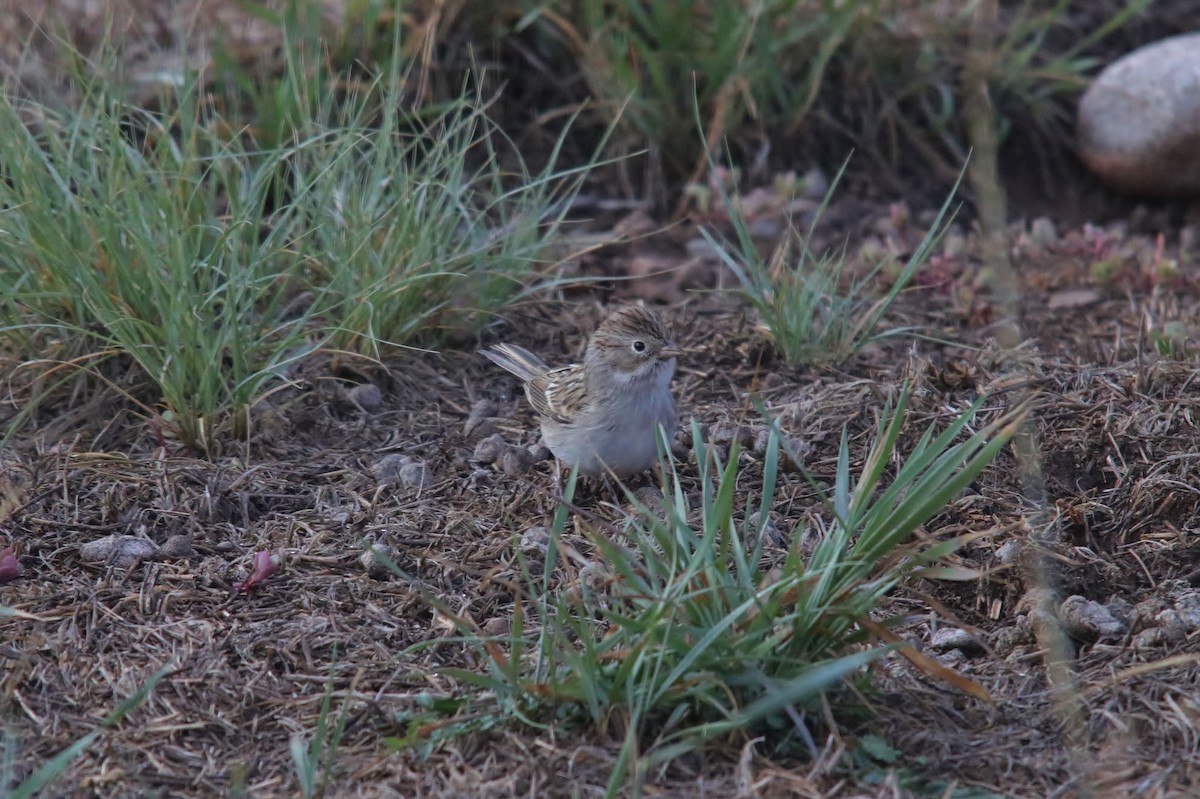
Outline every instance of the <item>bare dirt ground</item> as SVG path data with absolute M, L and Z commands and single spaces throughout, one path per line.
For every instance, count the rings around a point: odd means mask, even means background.
M 81 755 L 47 795 L 125 797 L 299 794 L 288 740 L 314 734 L 327 684 L 350 715 L 328 795 L 386 797 L 564 797 L 601 795 L 620 745 L 616 735 L 507 726 L 466 735 L 424 757 L 416 745 L 396 752 L 384 740 L 412 734 L 405 716 L 454 687 L 440 667 L 484 667 L 404 580 L 370 578 L 359 561 L 364 539 L 394 545 L 399 565 L 485 630 L 503 630 L 512 615 L 521 532 L 550 522 L 550 464 L 482 464 L 472 460 L 478 438 L 499 431 L 509 444 L 536 444 L 532 418 L 514 382 L 475 354 L 476 345 L 503 338 L 525 344 L 555 362 L 574 356 L 615 295 L 603 288 L 517 309 L 476 341 L 440 353 L 397 356 L 382 369 L 329 361 L 314 363 L 257 415 L 253 436 L 203 460 L 184 453 L 137 411 L 88 379 L 42 401 L 35 424 L 4 449 L 0 499 L 0 545 L 15 544 L 25 575 L 0 587 L 0 602 L 35 617 L 0 621 L 0 696 L 18 779 L 88 732 L 162 664 L 174 666 L 145 704 Z M 1049 246 L 1013 239 L 1023 286 L 1024 348 L 1005 357 L 991 343 L 993 311 L 972 285 L 973 250 L 931 263 L 889 324 L 917 324 L 956 345 L 900 337 L 835 367 L 792 369 L 775 360 L 742 306 L 718 295 L 690 295 L 663 310 L 689 353 L 675 384 L 684 410 L 718 441 L 733 427 L 760 428 L 750 397 L 759 396 L 806 453 L 804 466 L 821 481 L 831 478 L 844 425 L 860 458 L 887 402 L 906 378 L 915 388 L 903 452 L 927 425 L 948 420 L 987 391 L 986 418 L 1032 396 L 1045 496 L 1040 516 L 1011 449 L 925 529 L 932 537 L 984 532 L 956 561 L 989 572 L 984 580 L 907 585 L 884 610 L 909 619 L 899 632 L 988 689 L 994 703 L 968 698 L 895 658 L 872 667 L 872 689 L 853 712 L 833 707 L 822 724 L 826 752 L 815 762 L 778 753 L 769 733 L 757 741 L 736 740 L 648 775 L 645 795 L 662 797 L 939 796 L 948 787 L 1009 796 L 1191 796 L 1200 780 L 1200 569 L 1199 396 L 1194 355 L 1158 356 L 1145 333 L 1146 320 L 1194 322 L 1199 295 L 1193 266 L 1158 274 L 1124 243 L 1074 232 Z M 1121 625 L 1101 637 L 1075 626 L 1075 686 L 1056 701 L 1038 643 L 1029 572 L 1005 556 L 1041 519 L 1059 541 L 1050 549 L 1058 592 L 1104 604 Z M 790 545 L 826 513 L 801 475 L 786 473 L 772 515 Z M 80 545 L 116 533 L 194 549 L 123 565 L 85 560 Z M 248 594 L 234 589 L 259 550 L 282 554 L 283 569 Z M 394 478 L 399 454 L 424 461 L 432 480 L 416 488 Z M 943 652 L 928 646 L 944 626 L 972 631 L 974 644 Z M 495 416 L 466 435 L 463 423 L 480 399 L 495 403 Z M 348 391 L 369 382 L 383 389 L 379 407 L 359 408 Z M 1103 255 L 1121 255 L 1122 269 L 1100 283 L 1088 268 Z M 866 757 L 859 743 L 868 732 L 884 737 L 895 756 Z M 2 414 L 10 415 L 31 396 L 16 371 Z M 755 487 L 760 467 L 752 445 L 743 456 L 744 495 Z M 134 376 L 113 365 L 107 378 L 137 393 Z M 618 511 L 595 500 L 595 512 L 615 520 Z M 622 269 L 619 254 L 591 269 Z

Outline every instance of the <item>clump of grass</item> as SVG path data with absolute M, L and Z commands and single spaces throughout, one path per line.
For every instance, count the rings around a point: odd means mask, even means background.
M 38 134 L 25 126 L 19 106 L 0 101 L 0 157 L 10 178 L 0 184 L 0 233 L 6 244 L 0 263 L 0 285 L 15 304 L 5 307 L 4 332 L 48 327 L 74 342 L 71 365 L 88 369 L 117 354 L 130 358 L 161 391 L 162 405 L 186 444 L 204 446 L 226 420 L 243 430 L 246 411 L 272 381 L 283 377 L 289 363 L 311 348 L 304 325 L 281 315 L 299 269 L 287 253 L 292 233 L 285 227 L 267 225 L 266 192 L 283 152 L 250 160 L 236 139 L 221 142 L 185 112 L 167 120 L 129 110 L 96 93 L 74 115 L 48 118 Z M 127 125 L 132 118 L 144 130 L 141 140 L 130 137 Z
M 594 568 L 604 578 L 556 593 L 548 579 L 563 545 L 559 538 L 568 514 L 560 508 L 543 574 L 527 574 L 528 598 L 515 607 L 511 638 L 485 639 L 443 602 L 430 598 L 486 658 L 488 674 L 454 669 L 451 674 L 493 696 L 491 713 L 481 710 L 486 701 L 442 705 L 441 712 L 462 713 L 460 731 L 486 725 L 485 719 L 505 716 L 538 725 L 581 725 L 623 742 L 607 795 L 616 796 L 622 784 L 639 784 L 649 769 L 714 740 L 771 729 L 779 747 L 789 740 L 812 746 L 806 715 L 828 691 L 895 647 L 872 640 L 873 616 L 888 593 L 908 576 L 954 552 L 965 540 L 957 538 L 932 544 L 913 541 L 913 532 L 957 496 L 1007 444 L 1020 421 L 1014 413 L 967 434 L 984 400 L 976 402 L 940 432 L 930 428 L 903 459 L 896 450 L 905 415 L 907 387 L 880 425 L 857 479 L 852 473 L 848 434 L 843 433 L 834 486 L 827 500 L 833 521 L 813 532 L 817 544 L 805 553 L 797 530 L 782 564 L 763 565 L 763 541 L 780 474 L 781 436 L 774 426 L 765 451 L 761 486 L 748 492 L 735 446 L 724 463 L 701 442 L 695 448 L 701 490 L 695 499 L 685 492 L 679 463 L 667 462 L 664 507 L 645 508 L 620 531 L 593 532 Z M 456 722 L 424 726 L 447 736 Z
M 458 99 L 427 119 L 403 116 L 387 103 L 379 120 L 344 115 L 354 106 L 344 108 L 334 134 L 318 136 L 296 149 L 289 162 L 293 196 L 292 213 L 306 221 L 308 232 L 295 245 L 337 323 L 332 344 L 377 356 L 380 345 L 435 344 L 442 328 L 468 328 L 487 320 L 491 313 L 536 283 L 549 245 L 588 166 L 556 173 L 554 152 L 541 172 L 532 175 L 514 152 L 503 158 L 493 145 L 504 140 L 477 103 Z M 517 165 L 514 172 L 502 167 L 501 160 Z
M 508 12 L 521 43 L 518 51 L 536 50 L 536 64 L 570 97 L 586 91 L 597 114 L 620 130 L 614 141 L 627 151 L 645 148 L 651 157 L 644 189 L 657 190 L 691 179 L 724 140 L 746 159 L 784 148 L 829 153 L 822 139 L 848 137 L 901 189 L 932 175 L 939 187 L 951 182 L 973 144 L 964 121 L 965 96 L 976 89 L 960 82 L 960 75 L 977 67 L 984 73 L 984 90 L 996 105 L 996 134 L 1001 140 L 1011 131 L 1032 131 L 1054 153 L 1072 144 L 1073 97 L 1086 86 L 1088 73 L 1098 62 L 1087 53 L 1146 9 L 1151 0 L 1109 3 L 1090 17 L 1099 20 L 1091 30 L 1079 30 L 1078 4 L 1069 1 L 1008 3 L 872 2 L 845 3 L 834 0 L 725 0 L 706 2 L 584 0 L 528 4 Z M 710 135 L 704 143 L 689 137 L 694 102 Z M 988 39 L 981 43 L 973 33 L 985 17 Z
M 726 0 L 722 2 L 608 2 L 589 0 L 579 3 L 549 4 L 522 17 L 521 28 L 541 21 L 564 45 L 602 114 L 626 134 L 618 139 L 648 149 L 660 168 L 650 172 L 678 180 L 703 166 L 705 148 L 689 134 L 694 105 L 698 104 L 714 143 L 727 133 L 803 117 L 819 90 L 825 69 L 854 24 L 868 14 L 859 4 L 826 2 L 799 4 L 792 0 Z
M 1089 73 L 1102 63 L 1102 59 L 1086 54 L 1102 41 L 1120 30 L 1151 6 L 1152 0 L 1127 0 L 1122 6 L 1113 5 L 1108 16 L 1098 15 L 1099 24 L 1091 30 L 1075 32 L 1060 45 L 1050 44 L 1054 37 L 1074 28 L 1076 10 L 1070 0 L 1058 0 L 1052 3 L 1024 2 L 1015 7 L 1002 26 L 992 26 L 994 45 L 990 53 L 965 53 L 961 59 L 984 58 L 987 62 L 990 91 L 999 109 L 1000 124 L 1007 131 L 1015 118 L 1023 120 L 1046 140 L 1056 144 L 1071 141 L 1074 133 L 1074 105 L 1068 101 L 1087 88 Z M 998 19 L 998 4 L 990 0 L 992 19 Z
M 402 110 L 399 62 L 388 73 L 362 83 L 361 91 L 326 90 L 332 77 L 305 63 L 291 63 L 281 85 L 296 93 L 277 114 L 266 143 L 249 130 L 232 130 L 211 104 L 194 74 L 153 113 L 129 107 L 98 86 L 72 114 L 56 115 L 47 107 L 0 99 L 0 153 L 7 179 L 0 182 L 0 290 L 0 344 L 17 353 L 47 330 L 67 344 L 53 361 L 26 351 L 27 365 L 48 371 L 96 368 L 105 360 L 117 356 L 134 362 L 154 389 L 130 395 L 187 446 L 207 451 L 220 438 L 246 434 L 254 404 L 287 381 L 296 361 L 324 347 L 334 346 L 377 357 L 384 347 L 437 343 L 445 329 L 476 325 L 536 282 L 545 249 L 589 165 L 556 173 L 554 151 L 541 172 L 505 169 L 494 144 L 500 138 L 478 97 L 409 113 Z
M 946 218 L 954 192 L 948 196 L 924 238 L 882 294 L 875 290 L 877 281 L 888 261 L 883 259 L 859 275 L 850 275 L 844 252 L 815 253 L 808 243 L 846 168 L 843 163 L 815 216 L 806 236 L 792 226 L 768 258 L 763 256 L 753 239 L 745 216 L 721 187 L 721 194 L 734 231 L 734 240 L 718 239 L 717 234 L 704 227 L 701 232 L 739 282 L 737 291 L 758 312 L 763 328 L 789 365 L 837 362 L 882 339 L 912 331 L 908 328 L 880 328 L 880 324 L 892 304 L 926 262 L 947 226 Z

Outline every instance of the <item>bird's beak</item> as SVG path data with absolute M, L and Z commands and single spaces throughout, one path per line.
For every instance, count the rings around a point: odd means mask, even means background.
M 673 342 L 668 342 L 659 352 L 659 359 L 666 360 L 673 358 L 677 358 L 683 356 L 684 352 L 680 347 Z

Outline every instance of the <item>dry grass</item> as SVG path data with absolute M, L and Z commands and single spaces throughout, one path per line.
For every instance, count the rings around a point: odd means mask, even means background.
M 334 714 L 348 713 L 329 796 L 547 797 L 601 795 L 620 749 L 617 738 L 563 728 L 542 734 L 514 725 L 461 736 L 426 757 L 385 744 L 411 732 L 404 715 L 458 688 L 440 668 L 484 668 L 409 584 L 369 578 L 358 560 L 367 539 L 395 546 L 399 566 L 484 630 L 502 632 L 511 620 L 519 582 L 515 539 L 553 514 L 548 463 L 513 474 L 471 460 L 478 437 L 498 429 L 510 443 L 534 444 L 529 415 L 513 383 L 475 355 L 469 340 L 457 352 L 392 359 L 383 370 L 331 360 L 308 362 L 295 387 L 256 407 L 252 436 L 200 460 L 190 457 L 137 409 L 86 375 L 46 395 L 28 372 L 4 360 L 0 426 L 36 400 L 35 425 L 0 449 L 0 549 L 13 544 L 26 575 L 0 587 L 0 604 L 34 616 L 0 619 L 0 698 L 17 780 L 83 735 L 163 664 L 175 665 L 145 704 L 74 763 L 49 796 L 296 796 L 299 790 L 288 741 L 316 731 L 327 684 L 332 684 Z M 647 796 L 882 797 L 943 794 L 937 780 L 1012 796 L 1185 796 L 1200 779 L 1200 631 L 1175 623 L 1200 586 L 1196 362 L 1161 360 L 1143 333 L 1146 319 L 1196 319 L 1200 292 L 1185 263 L 1179 284 L 1154 292 L 1138 274 L 1100 289 L 1100 303 L 1052 310 L 1046 300 L 1058 290 L 1090 285 L 1091 254 L 1067 241 L 1059 249 L 1018 255 L 1026 345 L 1013 356 L 991 347 L 993 309 L 965 267 L 977 253 L 962 253 L 926 290 L 903 297 L 900 324 L 922 324 L 979 349 L 897 340 L 869 349 L 837 369 L 789 369 L 771 357 L 743 308 L 711 297 L 671 307 L 667 314 L 692 352 L 677 382 L 685 407 L 718 442 L 746 426 L 749 444 L 760 427 L 749 397 L 760 397 L 805 451 L 805 465 L 820 482 L 831 480 L 844 425 L 861 457 L 884 404 L 906 377 L 915 383 L 909 431 L 954 417 L 980 390 L 991 392 L 990 417 L 1033 395 L 1045 502 L 1035 507 L 1014 455 L 1006 452 L 975 486 L 926 527 L 929 535 L 982 534 L 956 561 L 988 575 L 972 582 L 914 582 L 886 608 L 907 621 L 898 631 L 923 644 L 948 623 L 975 632 L 984 647 L 937 656 L 988 688 L 996 703 L 965 698 L 897 658 L 876 665 L 862 707 L 821 718 L 824 751 L 811 763 L 777 753 L 771 739 L 735 740 L 647 775 Z M 1015 540 L 1029 553 L 1037 533 L 1059 594 L 1132 605 L 1128 635 L 1078 642 L 1069 702 L 1052 691 L 1025 597 L 1037 586 L 1028 555 L 1009 563 L 1002 547 Z M 516 311 L 503 334 L 551 357 L 573 355 L 602 313 L 593 298 Z M 60 85 L 48 39 L 31 51 L 24 4 L 0 1 L 5 61 L 33 71 L 10 76 L 50 91 Z M 791 472 L 778 492 L 772 523 L 790 538 L 827 516 L 807 481 Z M 125 565 L 85 560 L 81 545 L 117 533 L 195 550 Z M 276 39 L 240 16 L 200 24 L 246 34 L 243 56 L 277 52 Z M 262 551 L 282 554 L 283 570 L 247 594 L 233 588 Z M 391 478 L 398 453 L 424 460 L 434 482 L 418 489 Z M 893 763 L 864 759 L 862 740 L 874 732 L 898 750 Z M 135 390 L 138 372 L 116 358 L 103 366 L 110 385 Z M 159 50 L 126 51 L 132 78 L 161 68 Z M 480 398 L 496 402 L 498 416 L 468 435 L 463 423 Z M 382 388 L 382 405 L 365 410 L 348 391 L 367 382 Z M 159 17 L 149 17 L 147 42 L 175 34 Z M 752 492 L 758 468 L 752 445 L 741 475 Z M 86 31 L 100 30 L 83 14 L 72 17 Z M 848 201 L 843 219 L 868 216 Z M 595 513 L 616 514 L 591 495 Z M 142 17 L 125 13 L 118 29 Z
M 227 795 L 238 785 L 254 796 L 297 795 L 288 739 L 313 734 L 331 669 L 334 713 L 349 713 L 330 795 L 455 797 L 580 796 L 603 791 L 620 741 L 562 730 L 540 735 L 516 725 L 464 736 L 423 759 L 414 752 L 390 752 L 383 739 L 408 733 L 399 715 L 418 709 L 423 696 L 454 691 L 440 666 L 482 667 L 407 584 L 368 578 L 357 560 L 365 537 L 394 545 L 400 566 L 485 630 L 504 628 L 519 580 L 513 537 L 552 514 L 547 463 L 515 476 L 470 462 L 475 440 L 489 429 L 462 433 L 468 410 L 481 397 L 498 403 L 497 426 L 510 443 L 533 443 L 528 414 L 511 383 L 468 352 L 393 360 L 387 373 L 351 374 L 334 363 L 313 363 L 306 383 L 262 413 L 253 438 L 209 462 L 183 457 L 128 414 L 100 419 L 82 391 L 46 403 L 41 415 L 58 420 L 4 450 L 2 544 L 15 543 L 27 576 L 0 588 L 0 602 L 38 617 L 4 622 L 0 702 L 19 743 L 18 777 L 80 736 L 164 662 L 176 666 L 143 707 L 72 766 L 55 796 Z M 1134 633 L 1163 624 L 1161 612 L 1196 594 L 1200 492 L 1194 474 L 1200 448 L 1195 364 L 1137 355 L 1137 328 L 1153 298 L 1127 300 L 1115 286 L 1099 307 L 1045 311 L 1048 294 L 1085 279 L 1087 259 L 1055 256 L 1054 264 L 1025 262 L 1025 324 L 1033 336 L 1016 365 L 986 345 L 978 351 L 922 343 L 875 348 L 836 370 L 796 371 L 770 361 L 739 307 L 708 299 L 668 311 L 691 353 L 677 384 L 685 405 L 718 440 L 737 424 L 759 428 L 746 396 L 756 392 L 808 452 L 806 465 L 819 480 L 831 479 L 840 429 L 847 424 L 860 455 L 882 405 L 905 376 L 915 381 L 910 431 L 949 417 L 980 389 L 993 393 L 988 413 L 998 413 L 1026 391 L 1034 391 L 1059 590 L 1104 602 L 1117 596 L 1138 608 L 1130 635 L 1078 647 L 1080 726 L 1064 723 L 1019 599 L 1031 587 L 1025 572 L 1001 566 L 996 551 L 1011 539 L 1028 543 L 1027 507 L 1010 452 L 928 527 L 929 534 L 986 533 L 958 556 L 962 565 L 991 570 L 985 580 L 911 585 L 888 610 L 910 616 L 901 633 L 927 643 L 942 609 L 987 644 L 975 653 L 940 656 L 991 691 L 994 705 L 966 699 L 894 658 L 876 667 L 865 714 L 830 716 L 825 755 L 813 764 L 772 755 L 771 741 L 733 741 L 709 757 L 684 759 L 648 779 L 657 796 L 893 796 L 905 778 L 950 780 L 1016 797 L 1098 795 L 1178 796 L 1200 776 L 1197 740 L 1200 638 L 1194 628 L 1151 647 L 1134 647 Z M 503 334 L 567 358 L 601 314 L 596 303 L 525 308 Z M 123 566 L 82 561 L 80 544 L 110 534 L 190 538 L 196 555 Z M 779 530 L 796 535 L 824 513 L 804 479 L 789 474 L 773 508 Z M 986 342 L 986 326 L 968 326 L 936 290 L 905 298 L 911 320 L 955 330 L 968 341 Z M 862 779 L 889 773 L 881 763 L 847 771 L 845 753 L 867 732 L 879 732 L 899 751 L 896 771 L 873 788 Z M 436 481 L 422 489 L 389 483 L 381 461 L 399 452 L 424 459 Z M 261 549 L 284 554 L 284 569 L 248 595 L 232 589 Z M 384 406 L 366 413 L 345 399 L 345 383 L 366 380 L 384 388 Z M 752 449 L 744 474 L 749 491 L 756 473 Z M 418 641 L 435 644 L 400 655 Z

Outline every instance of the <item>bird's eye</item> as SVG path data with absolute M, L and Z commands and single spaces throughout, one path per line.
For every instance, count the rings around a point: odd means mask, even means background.
M 643 353 L 646 351 L 647 347 L 646 343 L 641 340 L 635 340 L 632 344 L 632 348 L 635 353 Z

